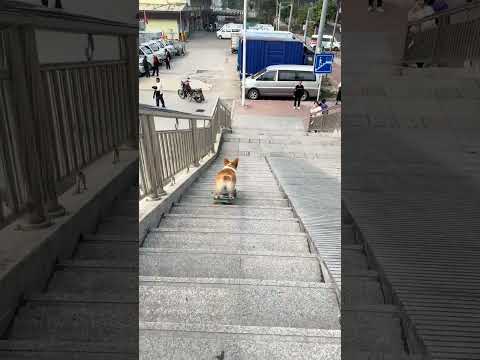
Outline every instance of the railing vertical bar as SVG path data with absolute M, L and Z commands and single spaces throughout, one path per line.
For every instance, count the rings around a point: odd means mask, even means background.
M 170 171 L 170 166 L 169 162 L 167 146 L 165 142 L 165 138 L 164 134 L 160 132 L 158 135 L 160 137 L 161 141 L 161 152 L 162 150 L 161 157 L 161 158 L 163 162 L 164 173 L 163 171 L 164 176 L 162 180 L 163 181 L 167 178 L 169 177 Z
M 61 84 L 62 80 L 61 71 L 55 71 L 55 81 L 54 82 L 55 94 L 58 94 L 58 98 L 56 109 L 59 133 L 58 134 L 62 148 L 60 151 L 63 155 L 64 172 L 61 173 L 62 177 L 69 173 L 71 169 L 70 158 L 68 150 L 67 135 L 65 128 L 63 112 L 63 102 L 62 100 L 64 93 L 61 89 Z
M 102 141 L 101 123 L 99 111 L 93 111 L 93 130 L 95 142 L 96 147 L 95 156 L 96 157 L 102 153 L 103 146 Z M 90 98 L 90 102 L 93 108 L 94 109 L 98 109 L 98 103 L 95 89 L 97 87 L 95 70 L 92 68 L 88 68 L 88 74 L 89 80 L 87 83 L 89 89 L 88 93 Z
M 113 114 L 114 133 L 115 135 L 114 140 L 114 144 L 119 145 L 121 141 L 121 124 L 122 122 L 121 117 L 121 113 L 119 110 L 119 99 L 120 97 L 118 92 L 119 90 L 118 76 L 119 76 L 117 69 L 118 65 L 114 65 L 114 66 L 109 73 L 110 77 L 111 83 L 110 89 L 112 98 L 113 106 L 112 112 Z
M 51 145 L 52 149 L 53 159 L 53 165 L 54 177 L 57 182 L 60 178 L 60 162 L 58 154 L 58 143 L 56 137 L 54 126 L 55 118 L 55 109 L 54 105 L 52 101 L 52 76 L 51 72 L 45 72 L 47 71 L 41 73 L 44 90 L 44 95 L 46 98 L 46 106 L 50 108 L 50 112 L 51 116 L 48 122 L 48 131 L 52 141 Z
M 105 115 L 106 127 L 107 145 L 108 143 L 107 151 L 113 148 L 114 142 L 112 118 L 112 100 L 111 87 L 112 85 L 108 78 L 108 68 L 101 66 L 100 70 L 102 85 L 103 96 L 105 103 Z
M 77 169 L 81 167 L 80 162 L 78 151 L 78 139 L 79 135 L 77 127 L 79 119 L 75 118 L 74 102 L 70 99 L 74 99 L 73 94 L 73 90 L 71 82 L 71 70 L 65 70 L 64 85 L 65 92 L 66 116 L 66 120 L 68 125 L 71 141 L 72 154 L 74 161 L 75 168 L 71 170 Z
M 86 128 L 85 123 L 86 121 L 84 112 L 82 112 L 82 104 L 83 100 L 81 91 L 79 91 L 80 84 L 80 80 L 78 74 L 79 69 L 73 69 L 71 75 L 72 73 L 72 90 L 75 101 L 72 101 L 73 109 L 76 115 L 76 122 L 78 130 L 78 136 L 80 151 L 81 163 L 81 167 L 85 166 L 88 160 L 85 154 L 86 150 L 85 143 L 85 138 Z

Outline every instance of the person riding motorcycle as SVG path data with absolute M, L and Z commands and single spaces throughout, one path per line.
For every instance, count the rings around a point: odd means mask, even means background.
M 192 89 L 190 83 L 190 78 L 188 77 L 183 83 L 185 94 L 188 95 L 192 94 Z

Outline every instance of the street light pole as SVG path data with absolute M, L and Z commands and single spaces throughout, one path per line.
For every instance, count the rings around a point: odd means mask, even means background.
M 326 20 L 327 9 L 328 5 L 328 0 L 323 0 L 321 16 L 319 24 L 318 32 L 317 43 L 315 51 L 317 53 L 321 53 L 322 42 L 323 32 Z M 321 91 L 321 87 L 323 78 L 323 74 L 320 74 L 319 85 L 319 87 L 317 95 L 317 101 L 319 101 Z
M 306 36 L 307 38 L 307 32 L 309 20 L 309 16 L 311 8 L 309 7 L 307 11 L 306 21 L 305 22 L 304 37 L 304 41 L 305 45 L 307 41 Z
M 246 68 L 246 43 L 247 21 L 247 0 L 244 0 L 244 7 L 243 12 L 244 10 L 243 19 L 243 34 L 242 55 L 242 103 L 241 101 L 242 106 L 245 106 L 245 99 L 246 93 L 245 95 L 246 89 L 245 90 L 246 82 L 245 84 Z
M 335 18 L 334 28 L 333 29 L 332 38 L 330 46 L 330 50 L 332 50 L 333 45 L 335 37 L 336 30 L 337 26 L 338 20 L 339 15 L 340 7 L 338 7 L 337 10 Z
M 293 0 L 291 0 L 290 8 L 290 12 L 288 26 L 288 30 L 290 33 L 291 28 L 291 24 L 293 11 Z

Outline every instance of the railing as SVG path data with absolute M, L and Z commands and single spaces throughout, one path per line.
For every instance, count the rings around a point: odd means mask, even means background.
M 231 128 L 231 111 L 223 101 L 218 99 L 212 116 L 204 116 L 173 111 L 163 110 L 150 106 L 140 105 L 139 116 L 140 133 L 139 138 L 140 166 L 139 175 L 140 198 L 147 196 L 155 200 L 165 194 L 163 187 L 169 183 L 174 183 L 176 175 L 183 170 L 199 166 L 199 161 L 210 153 L 215 151 L 215 144 L 217 140 L 217 135 L 225 128 Z M 175 129 L 161 129 L 160 127 L 172 127 L 171 123 Z
M 310 114 L 308 118 L 305 121 L 305 129 L 307 132 L 332 132 L 341 130 L 341 105 L 337 105 L 329 108 L 327 112 L 323 113 L 320 111 L 314 114 Z
M 480 43 L 479 39 L 480 25 L 480 1 L 476 1 L 467 5 L 454 9 L 441 12 L 417 21 L 413 21 L 408 23 L 409 28 L 405 45 L 404 58 L 404 63 L 422 63 L 440 66 L 459 67 L 464 66 L 465 61 L 471 61 L 480 58 Z
M 128 141 L 133 144 L 138 142 L 137 111 L 138 107 L 136 27 L 126 24 L 108 21 L 61 11 L 6 1 L 0 9 L 0 228 L 24 213 L 28 214 L 25 228 L 36 228 L 50 224 L 49 218 L 63 214 L 65 209 L 58 202 L 58 195 L 75 183 L 76 179 L 83 168 Z M 45 64 L 40 62 L 36 30 L 47 30 L 59 33 L 86 34 L 91 42 L 97 34 L 117 37 L 119 58 L 107 61 L 97 61 L 88 56 L 83 62 Z M 89 51 L 92 56 L 93 46 Z

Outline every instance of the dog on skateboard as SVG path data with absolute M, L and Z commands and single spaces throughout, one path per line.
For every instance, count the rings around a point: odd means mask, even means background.
M 215 202 L 232 203 L 236 197 L 236 174 L 238 166 L 239 160 L 238 158 L 232 161 L 226 158 L 224 160 L 224 168 L 217 173 L 215 180 L 216 185 L 214 198 Z

